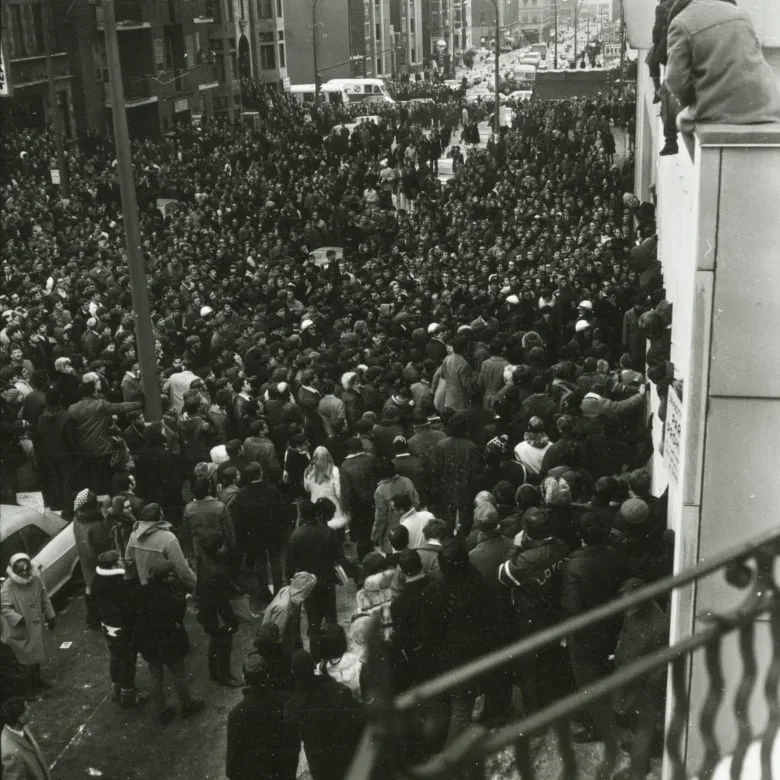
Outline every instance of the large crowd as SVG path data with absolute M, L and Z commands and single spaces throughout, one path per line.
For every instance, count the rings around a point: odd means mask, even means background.
M 511 127 L 461 156 L 446 184 L 437 177 L 438 162 L 487 112 L 452 96 L 422 119 L 409 107 L 382 110 L 383 122 L 329 132 L 329 126 L 355 120 L 355 108 L 312 111 L 284 95 L 256 87 L 260 128 L 211 122 L 132 147 L 163 410 L 162 422 L 145 421 L 116 166 L 111 141 L 93 135 L 68 149 L 71 198 L 63 202 L 51 180 L 54 139 L 38 132 L 5 132 L 0 142 L 3 252 L 0 336 L 2 503 L 16 503 L 17 475 L 35 469 L 46 506 L 73 520 L 86 586 L 87 621 L 106 632 L 114 697 L 121 706 L 136 705 L 135 654 L 149 663 L 157 718 L 165 724 L 178 713 L 163 697 L 163 669 L 172 674 L 183 718 L 197 714 L 204 702 L 189 695 L 185 671 L 184 592 L 193 592 L 209 643 L 209 673 L 216 683 L 233 686 L 232 636 L 247 616 L 243 594 L 248 582 L 266 608 L 253 653 L 244 662 L 245 699 L 230 716 L 227 775 L 232 780 L 257 776 L 255 766 L 274 765 L 277 778 L 294 778 L 302 740 L 314 780 L 342 777 L 375 690 L 367 651 L 376 622 L 396 692 L 664 574 L 670 561 L 663 500 L 652 496 L 646 466 L 652 450 L 647 408 L 648 378 L 664 396 L 669 323 L 655 251 L 654 207 L 628 194 L 632 160 L 615 161 L 611 125 L 627 112 L 612 98 L 520 104 Z M 664 631 L 656 613 L 653 638 L 627 620 L 572 639 L 567 648 L 528 659 L 482 686 L 455 692 L 439 711 L 440 730 L 419 746 L 420 756 L 458 735 L 483 696 L 482 720 L 499 723 L 517 708 L 516 683 L 526 712 L 542 707 L 573 685 L 595 681 Z M 2 606 L 3 637 L 33 685 L 41 686 L 42 645 L 34 636 L 56 617 L 26 554 L 10 559 Z M 579 739 L 600 739 L 615 726 L 616 712 L 603 705 L 584 715 Z M 352 622 L 345 628 L 337 622 L 336 589 L 351 578 L 359 587 Z M 16 724 L 20 705 L 15 697 L 5 713 Z M 165 217 L 157 205 L 162 198 L 176 201 Z

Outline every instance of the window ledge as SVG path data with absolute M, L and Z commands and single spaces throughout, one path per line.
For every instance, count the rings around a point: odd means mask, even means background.
M 696 126 L 695 135 L 701 147 L 729 147 L 780 146 L 780 123 L 748 125 L 718 124 L 701 124 Z

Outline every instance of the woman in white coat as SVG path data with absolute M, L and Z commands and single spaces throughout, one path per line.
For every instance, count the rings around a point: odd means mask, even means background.
M 44 638 L 44 626 L 53 629 L 56 615 L 41 579 L 33 573 L 30 557 L 25 553 L 16 553 L 11 557 L 7 570 L 7 577 L 0 590 L 0 619 L 2 626 L 2 639 L 14 652 L 19 663 L 29 670 L 32 684 L 37 687 L 51 687 L 41 676 L 41 664 L 46 660 L 46 648 Z
M 348 523 L 348 518 L 343 510 L 341 500 L 341 486 L 339 469 L 334 463 L 331 455 L 326 447 L 320 445 L 315 449 L 310 463 L 304 473 L 304 489 L 309 493 L 311 502 L 315 503 L 323 497 L 333 503 L 335 510 L 333 518 L 328 521 L 328 526 L 335 530 L 345 529 Z

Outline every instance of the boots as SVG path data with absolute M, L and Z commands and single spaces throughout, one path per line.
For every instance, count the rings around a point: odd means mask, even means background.
M 664 146 L 660 152 L 658 156 L 669 156 L 678 154 L 678 144 L 676 139 L 667 139 Z
M 86 624 L 89 629 L 101 629 L 101 623 L 97 613 L 97 608 L 95 599 L 93 595 L 89 593 L 85 593 L 86 619 Z
M 148 694 L 141 692 L 134 688 L 130 689 L 121 689 L 120 704 L 123 708 L 132 708 L 145 703 L 148 699 Z
M 226 687 L 240 687 L 241 683 L 237 679 L 232 676 L 231 663 L 231 652 L 232 648 L 229 644 L 218 648 L 216 654 L 216 668 L 217 674 L 215 680 L 219 685 Z
M 42 677 L 40 664 L 35 664 L 32 668 L 31 676 L 33 687 L 40 689 L 51 689 L 53 685 L 43 678 Z

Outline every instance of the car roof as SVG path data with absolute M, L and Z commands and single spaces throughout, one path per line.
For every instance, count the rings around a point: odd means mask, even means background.
M 33 524 L 38 526 L 53 536 L 66 526 L 67 522 L 55 513 L 45 510 L 41 511 L 34 507 L 2 504 L 0 508 L 0 542 L 4 541 L 7 537 L 28 525 Z

